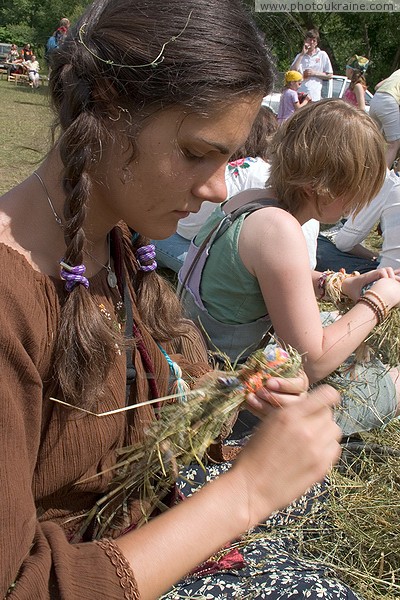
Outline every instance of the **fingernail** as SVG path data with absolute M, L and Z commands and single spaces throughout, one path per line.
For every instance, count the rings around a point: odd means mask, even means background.
M 280 384 L 278 379 L 277 379 L 272 378 L 268 379 L 265 386 L 272 390 L 277 391 L 280 389 Z

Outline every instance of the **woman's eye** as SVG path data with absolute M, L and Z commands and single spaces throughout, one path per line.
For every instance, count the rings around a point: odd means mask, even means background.
M 199 160 L 203 158 L 204 156 L 205 155 L 196 154 L 188 150 L 185 150 L 184 153 L 185 157 L 191 160 Z

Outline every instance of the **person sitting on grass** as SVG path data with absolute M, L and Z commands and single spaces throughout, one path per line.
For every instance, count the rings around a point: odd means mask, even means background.
M 249 199 L 249 191 L 238 194 L 213 213 L 194 240 L 179 276 L 182 299 L 187 315 L 198 323 L 211 350 L 226 354 L 232 362 L 243 360 L 256 348 L 265 345 L 271 324 L 277 339 L 297 349 L 303 357 L 304 368 L 312 383 L 325 378 L 344 363 L 342 370 L 344 393 L 338 421 L 346 435 L 380 425 L 397 415 L 400 392 L 399 368 L 389 369 L 374 358 L 360 365 L 351 356 L 376 325 L 384 319 L 390 309 L 400 304 L 400 273 L 390 268 L 374 270 L 363 275 L 353 276 L 310 271 L 307 250 L 300 225 L 314 217 L 324 223 L 335 223 L 344 214 L 358 211 L 369 203 L 381 188 L 385 177 L 384 139 L 373 121 L 367 114 L 340 100 L 321 100 L 302 109 L 280 126 L 269 146 L 270 174 L 266 189 Z M 343 293 L 355 302 L 355 306 L 339 318 L 328 315 L 329 325 L 322 326 L 317 299 L 325 298 L 326 284 L 331 280 L 339 296 Z M 372 289 L 365 291 L 365 286 L 374 283 Z
M 226 198 L 225 173 L 228 160 L 244 143 L 273 80 L 272 62 L 250 15 L 239 0 L 99 0 L 90 5 L 53 55 L 49 89 L 55 114 L 55 143 L 35 172 L 2 197 L 0 207 L 0 325 L 1 397 L 0 426 L 0 518 L 3 543 L 0 558 L 0 598 L 15 600 L 147 600 L 197 597 L 280 598 L 300 593 L 311 600 L 317 600 L 323 588 L 326 600 L 354 600 L 357 596 L 323 567 L 301 560 L 291 540 L 276 542 L 260 534 L 253 544 L 243 541 L 242 562 L 222 565 L 215 560 L 210 574 L 203 562 L 278 509 L 288 505 L 314 483 L 321 481 L 340 453 L 340 431 L 330 413 L 339 396 L 329 385 L 307 394 L 307 378 L 273 379 L 246 400 L 265 421 L 230 469 L 228 464 L 195 494 L 178 503 L 178 494 L 160 494 L 146 507 L 138 477 L 142 472 L 136 464 L 130 466 L 132 488 L 124 487 L 123 504 L 104 515 L 105 529 L 96 537 L 100 501 L 118 486 L 120 448 L 133 446 L 161 451 L 170 466 L 175 457 L 150 434 L 172 385 L 183 377 L 194 386 L 201 386 L 200 376 L 210 371 L 203 341 L 193 324 L 184 318 L 173 290 L 156 272 L 149 239 L 172 235 L 182 214 L 199 208 L 203 200 L 221 202 Z M 162 466 L 153 479 L 163 479 Z

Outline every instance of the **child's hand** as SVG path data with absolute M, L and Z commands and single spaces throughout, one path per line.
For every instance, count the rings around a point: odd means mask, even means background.
M 362 290 L 366 285 L 377 282 L 381 279 L 391 279 L 400 282 L 400 269 L 394 270 L 390 267 L 373 270 L 361 275 L 348 277 L 342 282 L 342 292 L 353 301 L 356 302 L 362 294 Z

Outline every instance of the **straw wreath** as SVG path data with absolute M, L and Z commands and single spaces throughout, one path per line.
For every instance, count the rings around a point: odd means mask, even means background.
M 113 466 L 114 476 L 108 491 L 87 514 L 83 525 L 74 538 L 80 539 L 87 528 L 95 523 L 93 538 L 98 539 L 121 521 L 121 515 L 129 513 L 130 497 L 140 497 L 143 516 L 138 526 L 146 522 L 152 513 L 166 508 L 162 501 L 171 491 L 182 468 L 196 462 L 204 468 L 203 462 L 207 449 L 218 437 L 225 423 L 229 421 L 246 398 L 247 394 L 255 391 L 264 385 L 265 381 L 272 376 L 287 377 L 294 377 L 301 367 L 301 356 L 292 348 L 283 349 L 277 346 L 269 346 L 267 350 L 255 351 L 240 369 L 210 377 L 201 389 L 196 389 L 186 394 L 185 400 L 172 403 L 165 403 L 158 412 L 157 419 L 147 428 L 144 442 L 119 449 L 117 453 L 117 463 Z

